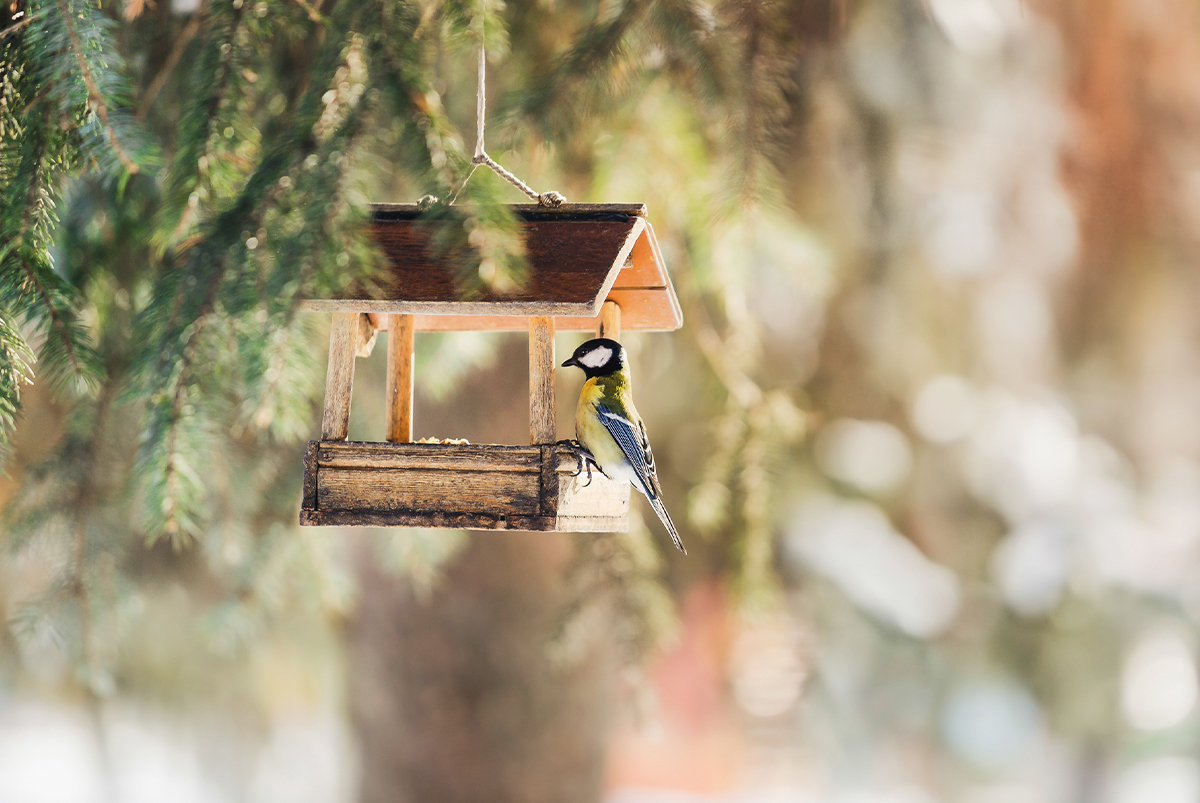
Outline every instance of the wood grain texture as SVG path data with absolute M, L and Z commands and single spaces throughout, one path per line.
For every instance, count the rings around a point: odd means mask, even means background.
M 599 321 L 596 331 L 597 337 L 610 339 L 619 341 L 621 332 L 621 308 L 616 301 L 607 300 L 603 305 L 599 317 Z
M 682 326 L 683 316 L 677 298 L 664 288 L 630 288 L 614 287 L 608 294 L 607 300 L 617 303 L 622 309 L 622 330 L 627 331 L 674 331 Z M 439 315 L 414 315 L 415 327 L 418 332 L 474 331 L 528 331 L 530 316 L 489 315 L 485 316 Z M 601 322 L 599 314 L 579 316 L 554 316 L 556 331 L 594 332 Z
M 616 286 L 639 287 L 670 287 L 671 283 L 659 245 L 652 226 L 647 222 L 635 243 L 630 253 L 629 263 L 625 266 L 617 280 Z
M 371 469 L 320 467 L 318 475 L 317 506 L 323 509 L 355 509 L 446 512 L 451 513 L 484 513 L 492 515 L 536 515 L 540 513 L 539 498 L 540 486 L 539 475 L 507 472 L 435 471 L 375 468 Z
M 399 527 L 484 530 L 507 529 L 506 517 L 498 515 L 408 511 L 330 509 L 301 509 L 300 524 L 304 526 L 342 526 Z
M 364 313 L 360 313 L 358 317 L 358 329 L 356 349 L 356 357 L 361 358 L 369 357 L 373 350 L 376 340 L 377 331 L 375 325 L 368 315 Z
M 556 470 L 558 462 L 556 453 L 559 448 L 554 444 L 548 444 L 540 446 L 540 463 L 539 482 L 540 486 L 539 509 L 540 516 L 556 516 L 558 511 L 560 478 Z
M 529 339 L 530 426 L 530 443 L 535 444 L 548 444 L 556 441 L 555 388 L 555 326 L 553 318 L 535 317 L 530 320 Z
M 611 220 L 544 220 L 518 224 L 525 246 L 529 270 L 518 287 L 503 294 L 485 288 L 471 299 L 466 297 L 459 285 L 453 255 L 439 253 L 434 243 L 439 224 L 416 221 L 374 221 L 367 228 L 387 258 L 389 269 L 379 280 L 380 294 L 374 298 L 381 301 L 437 303 L 448 305 L 525 305 L 525 315 L 538 312 L 529 305 L 586 305 L 594 308 L 623 265 L 645 223 L 641 218 L 627 217 Z M 351 298 L 368 298 L 361 294 L 351 294 Z
M 301 524 L 312 526 L 385 526 L 585 532 L 627 531 L 630 485 L 613 482 L 596 471 L 589 485 L 585 474 L 571 476 L 578 465 L 569 449 L 554 444 L 527 447 L 488 445 L 369 443 L 323 441 L 310 443 L 306 455 Z
M 628 517 L 588 517 L 566 516 L 542 517 L 524 517 L 514 516 L 506 518 L 504 529 L 519 531 L 580 532 L 600 533 L 605 532 L 628 532 Z
M 307 444 L 304 460 L 304 469 L 302 491 L 302 509 L 316 509 L 316 502 L 317 472 L 318 472 L 317 459 L 319 441 L 311 441 Z
M 334 314 L 331 328 L 329 353 L 322 425 L 322 440 L 340 441 L 348 439 L 350 409 L 359 327 L 359 314 L 352 312 L 340 312 Z
M 387 329 L 388 313 L 414 315 L 416 331 L 526 331 L 531 316 L 555 316 L 557 331 L 594 331 L 599 324 L 599 303 L 614 301 L 622 306 L 622 329 L 629 331 L 672 331 L 682 327 L 682 310 L 672 285 L 652 226 L 640 219 L 629 230 L 625 243 L 629 248 L 620 269 L 601 282 L 597 296 L 586 303 L 574 301 L 532 302 L 512 298 L 453 302 L 373 299 L 320 299 L 303 302 L 304 310 L 326 312 L 348 309 L 369 312 L 378 329 Z M 410 211 L 396 213 L 410 225 L 415 225 L 417 207 L 410 205 L 376 205 Z M 593 205 L 599 208 L 625 210 L 628 205 Z M 616 257 L 626 252 L 623 244 Z
M 538 473 L 541 457 L 540 447 L 461 444 L 343 442 L 339 443 L 321 443 L 316 458 L 318 465 L 348 468 L 379 468 L 457 471 L 505 471 L 521 473 Z
M 587 517 L 604 516 L 626 517 L 629 511 L 631 486 L 627 483 L 618 483 L 594 471 L 591 483 L 588 483 L 586 472 L 577 477 L 566 475 L 559 475 L 559 493 L 556 508 L 557 516 L 583 516 Z
M 385 386 L 386 392 L 385 418 L 386 422 L 386 441 L 404 444 L 413 440 L 414 368 L 414 323 L 412 315 L 389 315 L 387 360 Z
M 583 532 L 587 533 L 628 532 L 629 526 L 628 516 L 559 516 L 540 526 L 517 526 L 518 522 L 510 522 L 510 529 L 546 530 L 556 532 Z
M 628 517 L 590 517 L 494 516 L 483 514 L 357 510 L 301 510 L 299 520 L 301 526 L 374 527 L 400 527 L 487 531 L 583 532 L 603 533 L 610 532 L 628 532 Z
M 546 207 L 539 204 L 509 204 L 509 208 L 522 217 L 575 217 L 600 214 L 617 214 L 643 217 L 647 216 L 647 207 L 641 203 L 569 203 L 556 208 Z M 373 203 L 369 205 L 374 219 L 401 218 L 415 219 L 421 215 L 422 211 L 416 204 L 388 203 Z
M 442 316 L 447 315 L 476 317 L 499 315 L 530 316 L 579 316 L 596 314 L 603 299 L 597 294 L 596 298 L 576 302 L 505 300 L 459 301 L 451 302 L 412 300 L 366 299 L 312 299 L 301 303 L 302 312 L 327 312 L 350 311 L 379 315 L 402 314 Z
M 367 228 L 389 262 L 371 290 L 364 287 L 352 289 L 340 298 L 307 300 L 303 308 L 316 311 L 350 310 L 377 313 L 486 315 L 491 314 L 545 315 L 594 315 L 632 253 L 647 224 L 642 217 L 624 214 L 606 214 L 537 216 L 520 221 L 517 228 L 525 246 L 528 270 L 514 289 L 500 293 L 490 288 L 464 284 L 460 279 L 459 261 L 466 257 L 438 250 L 442 229 L 459 223 L 423 220 L 404 216 L 376 216 Z

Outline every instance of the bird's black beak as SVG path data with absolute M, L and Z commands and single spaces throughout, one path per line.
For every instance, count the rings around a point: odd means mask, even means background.
M 573 356 L 562 363 L 561 367 L 579 366 L 578 362 Z

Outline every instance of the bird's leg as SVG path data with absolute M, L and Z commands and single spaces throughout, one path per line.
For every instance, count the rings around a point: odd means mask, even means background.
M 570 476 L 577 477 L 586 469 L 588 480 L 584 487 L 590 486 L 593 478 L 592 467 L 600 468 L 593 455 L 585 449 L 579 441 L 571 439 L 557 441 L 556 445 L 564 446 L 571 451 L 577 462 L 577 470 Z
M 579 441 L 571 439 L 564 439 L 556 442 L 556 445 L 565 447 L 572 452 L 572 456 L 577 460 L 577 469 L 571 476 L 576 477 L 581 474 L 586 464 L 584 456 L 586 453 Z
M 593 466 L 603 474 L 603 470 L 595 459 L 593 455 L 585 451 L 581 451 L 581 457 L 583 464 L 587 471 L 587 481 L 583 487 L 589 487 L 593 479 L 593 475 L 592 470 Z

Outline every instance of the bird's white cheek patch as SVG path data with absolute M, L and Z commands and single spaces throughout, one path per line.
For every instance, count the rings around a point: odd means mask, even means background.
M 607 347 L 599 346 L 581 357 L 579 361 L 589 368 L 599 368 L 608 363 L 612 355 L 612 349 Z

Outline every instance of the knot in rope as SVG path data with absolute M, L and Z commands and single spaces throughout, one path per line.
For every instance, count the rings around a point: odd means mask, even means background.
M 452 204 L 477 167 L 482 165 L 487 167 L 542 206 L 550 208 L 557 208 L 566 204 L 567 200 L 562 194 L 552 190 L 539 194 L 519 178 L 499 164 L 486 153 L 484 141 L 485 121 L 485 88 L 486 84 L 485 51 L 481 43 L 479 53 L 477 99 L 477 142 L 470 169 L 450 194 L 447 203 Z

